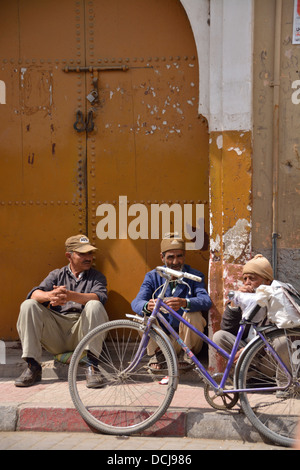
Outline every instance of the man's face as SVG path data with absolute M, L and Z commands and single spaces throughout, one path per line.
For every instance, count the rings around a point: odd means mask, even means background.
M 89 251 L 91 252 L 84 253 L 74 252 L 70 253 L 66 253 L 66 255 L 70 262 L 71 270 L 75 273 L 79 273 L 90 269 L 93 261 L 93 251 Z
M 256 274 L 249 274 L 245 273 L 244 275 L 243 273 L 243 284 L 247 292 L 253 292 L 257 289 L 256 288 L 263 284 L 268 286 L 271 282 L 262 277 Z
M 161 258 L 163 262 L 168 268 L 180 271 L 185 261 L 185 252 L 184 250 L 174 249 L 176 250 L 171 250 L 164 252 L 166 253 L 161 253 Z

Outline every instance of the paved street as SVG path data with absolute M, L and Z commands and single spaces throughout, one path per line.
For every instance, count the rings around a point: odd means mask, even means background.
M 204 396 L 203 383 L 191 374 L 182 376 L 171 407 L 173 415 L 171 421 L 164 419 L 165 426 L 161 428 L 160 436 L 150 437 L 145 435 L 141 437 L 118 437 L 92 433 L 74 409 L 66 377 L 67 367 L 49 360 L 44 362 L 43 380 L 35 386 L 23 389 L 15 387 L 14 380 L 10 375 L 14 371 L 14 376 L 21 374 L 17 367 L 20 354 L 20 350 L 8 349 L 7 359 L 11 362 L 0 366 L 0 370 L 3 376 L 0 381 L 0 450 L 101 450 L 106 459 L 113 458 L 123 452 L 127 455 L 150 455 L 150 460 L 143 462 L 143 466 L 159 464 L 158 460 L 152 462 L 152 455 L 164 454 L 177 456 L 181 453 L 192 455 L 193 462 L 197 463 L 197 451 L 212 450 L 244 450 L 248 451 L 259 450 L 290 450 L 285 448 L 265 444 L 252 426 L 246 419 L 237 406 L 229 412 L 219 412 L 209 407 Z M 171 466 L 163 461 L 162 465 Z M 12 357 L 15 351 L 17 357 Z M 56 376 L 61 374 L 61 380 Z
M 116 452 L 128 451 L 132 451 L 132 455 L 139 455 L 139 452 L 146 451 L 172 451 L 178 454 L 183 451 L 185 456 L 190 450 L 195 459 L 195 451 L 204 450 L 245 450 L 249 451 L 256 450 L 290 450 L 284 448 L 262 443 L 253 443 L 231 440 L 211 440 L 188 438 L 184 437 L 178 438 L 167 437 L 163 438 L 139 437 L 120 437 L 87 433 L 53 432 L 0 432 L 0 450 L 97 450 L 108 451 L 104 454 L 109 458 L 115 458 Z

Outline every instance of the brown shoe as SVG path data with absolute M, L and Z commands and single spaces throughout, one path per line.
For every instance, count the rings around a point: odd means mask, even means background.
M 41 367 L 32 367 L 30 363 L 28 366 L 23 372 L 20 377 L 15 380 L 15 386 L 20 387 L 27 387 L 31 386 L 35 383 L 41 381 L 42 375 L 42 371 Z
M 103 380 L 101 375 L 99 371 L 94 367 L 93 366 L 89 366 L 86 371 L 86 387 L 89 388 L 99 388 L 104 386 Z

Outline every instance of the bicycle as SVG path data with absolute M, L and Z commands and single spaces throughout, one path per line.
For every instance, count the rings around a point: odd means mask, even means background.
M 70 393 L 74 404 L 82 417 L 90 427 L 99 432 L 118 435 L 129 435 L 139 433 L 150 427 L 162 417 L 170 406 L 179 381 L 177 358 L 169 338 L 174 338 L 192 361 L 196 370 L 204 380 L 204 394 L 207 401 L 215 409 L 230 410 L 240 401 L 241 408 L 251 423 L 263 437 L 282 446 L 289 446 L 293 444 L 300 411 L 300 394 L 298 350 L 300 343 L 300 329 L 278 329 L 275 325 L 258 327 L 252 321 L 260 307 L 256 304 L 247 317 L 242 319 L 233 349 L 229 354 L 204 334 L 191 325 L 163 301 L 168 285 L 174 277 L 181 283 L 185 283 L 184 278 L 201 282 L 201 277 L 163 267 L 155 268 L 165 280 L 153 311 L 150 316 L 127 315 L 127 319 L 109 322 L 94 329 L 83 338 L 75 349 L 70 363 L 68 377 Z M 202 338 L 209 346 L 214 348 L 227 361 L 224 373 L 210 374 L 196 356 L 188 348 L 160 312 L 161 307 L 165 309 Z M 234 361 L 245 327 L 250 323 L 257 333 L 242 351 L 235 366 Z M 99 388 L 88 388 L 85 375 L 87 366 L 93 366 L 99 375 Z M 151 347 L 159 353 L 161 368 L 155 371 L 151 370 L 147 350 L 151 338 Z M 160 385 L 161 380 L 168 375 L 168 385 Z M 88 351 L 85 360 L 81 357 Z

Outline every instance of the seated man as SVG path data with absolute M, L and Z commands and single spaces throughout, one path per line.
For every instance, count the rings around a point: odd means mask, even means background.
M 243 286 L 238 290 L 244 292 L 255 293 L 256 289 L 261 285 L 270 285 L 273 280 L 273 270 L 269 262 L 266 258 L 259 254 L 244 265 L 243 270 Z M 221 322 L 221 329 L 214 334 L 213 341 L 229 353 L 230 353 L 235 342 L 242 314 L 240 307 L 236 307 L 229 302 L 226 307 Z M 277 384 L 282 386 L 286 385 L 286 376 L 282 372 L 281 368 L 275 367 L 269 359 L 261 357 L 260 361 L 257 365 L 257 369 L 266 377 L 276 377 Z M 274 349 L 289 368 L 290 360 L 289 353 L 286 342 L 279 338 L 274 340 L 273 345 Z M 247 325 L 238 351 L 233 362 L 236 363 L 240 354 L 247 344 L 253 338 L 251 325 Z M 266 307 L 262 307 L 255 316 L 253 321 L 259 325 L 266 325 L 270 323 L 267 317 L 267 312 Z M 276 396 L 281 398 L 289 395 L 289 391 L 277 391 Z
M 183 280 L 189 284 L 191 291 L 190 295 L 187 285 L 182 284 L 178 284 L 176 279 L 169 285 L 166 295 L 165 303 L 172 308 L 195 327 L 203 333 L 207 321 L 203 318 L 202 311 L 208 311 L 211 306 L 211 300 L 205 288 L 204 282 L 198 282 L 185 279 Z M 159 288 L 163 283 L 163 278 L 154 270 L 147 273 L 137 296 L 132 302 L 131 306 L 134 312 L 142 316 L 151 313 L 155 306 L 156 299 L 151 298 L 153 295 L 158 296 L 159 292 Z M 178 238 L 164 238 L 161 243 L 161 259 L 166 267 L 176 270 L 180 270 L 195 274 L 203 279 L 204 275 L 185 264 L 185 244 L 183 240 Z M 203 341 L 187 327 L 181 323 L 170 314 L 162 312 L 175 331 L 179 333 L 180 337 L 194 354 L 198 354 L 202 347 Z M 160 369 L 159 356 L 149 345 L 148 348 L 148 354 L 152 356 L 149 366 L 153 369 Z M 185 355 L 181 354 L 179 358 L 179 368 L 185 368 L 190 366 L 190 359 Z M 177 342 L 174 346 L 177 353 L 181 350 Z
M 17 324 L 18 331 L 22 345 L 23 352 L 22 356 L 29 365 L 15 382 L 15 386 L 22 387 L 30 386 L 41 379 L 41 363 L 42 347 L 55 355 L 74 350 L 81 339 L 91 330 L 97 326 L 108 321 L 108 316 L 104 307 L 107 297 L 107 283 L 104 275 L 91 267 L 94 252 L 97 248 L 91 245 L 88 238 L 82 234 L 68 238 L 65 243 L 66 255 L 70 263 L 66 266 L 53 271 L 36 287 L 28 294 L 27 299 L 22 303 Z M 87 376 L 87 387 L 100 386 L 99 382 L 101 378 L 95 372 L 92 366 L 89 366 Z
M 273 280 L 273 270 L 270 263 L 266 258 L 259 254 L 244 265 L 242 275 L 243 284 L 238 290 L 242 292 L 254 293 L 259 285 L 270 285 Z M 220 346 L 226 351 L 230 353 L 234 344 L 237 334 L 242 316 L 242 312 L 240 308 L 233 305 L 229 302 L 226 306 L 221 322 L 221 329 L 214 334 L 213 341 Z M 242 340 L 240 344 L 241 348 L 245 347 L 247 343 L 251 338 L 251 331 L 250 326 L 246 328 Z M 257 315 L 261 317 L 261 321 L 264 321 L 266 313 L 265 309 L 262 309 L 261 315 L 259 311 Z

